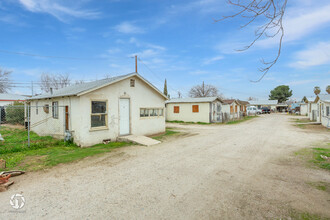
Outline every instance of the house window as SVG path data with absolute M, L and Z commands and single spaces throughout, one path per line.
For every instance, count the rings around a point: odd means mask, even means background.
M 174 113 L 179 113 L 180 111 L 180 110 L 179 106 L 174 106 Z
M 197 113 L 199 112 L 199 105 L 192 105 L 192 112 Z
M 163 116 L 163 109 L 161 108 L 141 108 L 140 111 L 140 117 L 152 117 Z
M 92 128 L 97 127 L 102 127 L 107 126 L 107 102 L 105 101 L 92 101 L 91 104 L 91 126 Z
M 130 79 L 130 87 L 135 87 L 135 79 Z
M 38 115 L 38 102 L 36 102 L 36 115 Z
M 237 111 L 237 104 L 235 107 L 235 114 Z
M 327 106 L 326 109 L 326 116 L 330 116 L 330 106 Z
M 59 112 L 58 106 L 58 102 L 56 101 L 57 102 L 52 102 L 52 117 L 58 119 L 58 110 Z
M 233 107 L 234 106 L 230 106 L 230 113 L 233 113 L 234 112 Z

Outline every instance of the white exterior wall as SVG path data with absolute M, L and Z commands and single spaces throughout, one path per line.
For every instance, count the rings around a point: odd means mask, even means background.
M 167 106 L 166 112 L 168 121 L 175 121 L 194 122 L 201 122 L 210 123 L 210 103 L 168 103 Z M 199 112 L 192 112 L 192 106 L 195 105 L 199 105 Z M 179 106 L 179 113 L 174 113 L 174 106 Z
M 57 98 L 51 99 L 35 100 L 31 101 L 30 122 L 30 126 L 32 131 L 36 132 L 38 135 L 43 136 L 47 135 L 52 136 L 58 138 L 63 138 L 65 130 L 65 110 L 64 106 L 69 106 L 69 114 L 71 117 L 70 111 L 74 110 L 79 103 L 79 97 L 66 97 L 64 98 Z M 58 101 L 58 118 L 52 118 L 52 102 Z M 49 113 L 46 113 L 43 108 L 47 103 L 49 106 Z M 69 126 L 71 126 L 71 122 L 74 119 L 69 119 Z M 38 108 L 38 114 L 36 113 Z
M 307 103 L 305 104 L 301 104 L 300 107 L 300 115 L 306 116 L 308 113 L 308 104 Z
M 330 103 L 325 102 L 321 102 L 321 122 L 324 127 L 330 128 L 330 114 L 328 117 L 326 114 L 326 107 L 329 107 L 330 109 Z
M 51 117 L 51 102 L 59 100 L 59 105 L 70 105 L 69 110 L 69 128 L 73 135 L 74 142 L 82 147 L 89 146 L 100 143 L 105 139 L 110 139 L 115 142 L 119 135 L 119 98 L 128 98 L 130 101 L 130 134 L 139 135 L 150 135 L 165 132 L 165 98 L 148 85 L 143 81 L 136 77 L 132 77 L 80 96 L 81 97 L 62 98 L 50 100 L 38 100 L 40 107 L 42 102 L 47 102 L 50 106 L 50 111 L 48 115 Z M 108 114 L 107 127 L 97 128 L 91 128 L 91 100 L 98 101 L 107 101 L 107 110 Z M 58 122 L 62 123 L 57 130 L 53 130 L 46 125 L 53 123 L 54 119 L 48 119 L 49 123 L 37 128 L 30 128 L 34 131 L 38 132 L 46 129 L 50 133 L 63 133 L 65 118 L 60 112 Z M 140 118 L 140 108 L 163 108 L 163 116 L 159 116 Z M 130 87 L 130 79 L 135 78 L 135 87 Z M 30 121 L 34 120 L 33 114 Z M 39 113 L 44 110 L 40 108 Z M 69 101 L 71 98 L 71 106 Z M 60 111 L 65 109 L 59 109 Z M 46 118 L 48 116 L 42 116 Z
M 234 102 L 230 104 L 223 105 L 223 112 L 228 114 L 230 115 L 230 119 L 235 119 L 239 118 L 240 114 L 240 105 L 235 102 Z M 230 106 L 233 106 L 233 111 L 231 114 L 230 110 Z M 237 106 L 237 112 L 235 112 L 235 106 Z
M 314 110 L 317 111 L 317 103 L 310 103 L 310 107 L 311 111 L 309 112 L 309 116 L 310 120 L 313 120 L 313 112 Z M 317 113 L 316 116 L 318 115 Z M 317 121 L 317 118 L 316 119 Z

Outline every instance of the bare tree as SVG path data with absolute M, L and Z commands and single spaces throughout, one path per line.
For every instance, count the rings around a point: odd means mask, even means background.
M 262 58 L 261 61 L 264 66 L 258 70 L 262 72 L 261 77 L 256 81 L 251 80 L 251 82 L 260 82 L 270 69 L 278 60 L 280 56 L 281 52 L 283 36 L 284 36 L 283 19 L 286 10 L 287 0 L 255 0 L 243 1 L 247 3 L 245 4 L 238 0 L 235 1 L 231 0 L 227 0 L 227 3 L 236 7 L 238 7 L 238 11 L 233 14 L 228 16 L 224 16 L 220 19 L 214 21 L 217 22 L 227 19 L 236 17 L 240 17 L 247 20 L 247 22 L 241 26 L 241 29 L 246 27 L 250 24 L 259 19 L 264 19 L 265 21 L 262 25 L 257 27 L 254 34 L 255 36 L 251 43 L 238 51 L 243 51 L 248 49 L 256 43 L 259 39 L 263 37 L 270 38 L 274 38 L 275 36 L 279 36 L 279 42 L 277 54 L 275 58 L 270 61 L 266 61 Z
M 81 84 L 86 83 L 82 80 L 75 80 L 75 84 Z
M 256 101 L 258 99 L 254 97 L 249 96 L 251 97 L 248 98 L 248 101 Z
M 69 78 L 69 74 L 65 74 L 63 75 L 59 74 L 53 75 L 54 74 L 43 73 L 41 76 L 41 83 L 40 85 L 42 90 L 46 92 L 50 92 L 50 88 L 57 90 L 61 88 L 68 87 L 66 86 L 70 85 L 71 79 Z
M 182 98 L 182 94 L 179 90 L 178 93 L 178 98 Z
M 203 80 L 203 82 L 202 85 L 197 85 L 192 87 L 189 92 L 189 96 L 192 97 L 214 97 L 218 96 L 218 91 L 217 87 L 216 87 L 212 85 L 205 85 Z
M 13 72 L 11 71 L 5 70 L 0 67 L 0 93 L 7 93 L 10 89 L 10 85 L 9 80 L 10 74 Z

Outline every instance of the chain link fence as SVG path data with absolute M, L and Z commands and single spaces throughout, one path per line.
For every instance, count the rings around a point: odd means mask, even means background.
M 27 104 L 15 103 L 14 104 L 5 106 L 0 106 L 0 148 L 5 149 L 11 148 L 11 152 L 13 148 L 32 147 L 38 147 L 57 139 L 64 139 L 66 135 L 66 131 L 69 130 L 68 111 L 68 106 L 31 106 Z

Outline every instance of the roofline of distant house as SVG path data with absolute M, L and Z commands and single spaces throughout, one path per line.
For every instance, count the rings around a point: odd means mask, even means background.
M 27 101 L 25 100 L 14 100 L 4 99 L 0 99 L 0 101 Z
M 208 100 L 202 101 L 204 100 L 200 101 L 183 101 L 178 99 L 174 100 L 171 101 L 171 100 L 166 101 L 166 104 L 181 103 L 210 103 L 215 101 L 216 100 L 220 101 L 222 104 L 226 104 L 228 103 L 224 103 L 220 98 L 217 97 L 212 100 L 213 101 Z

